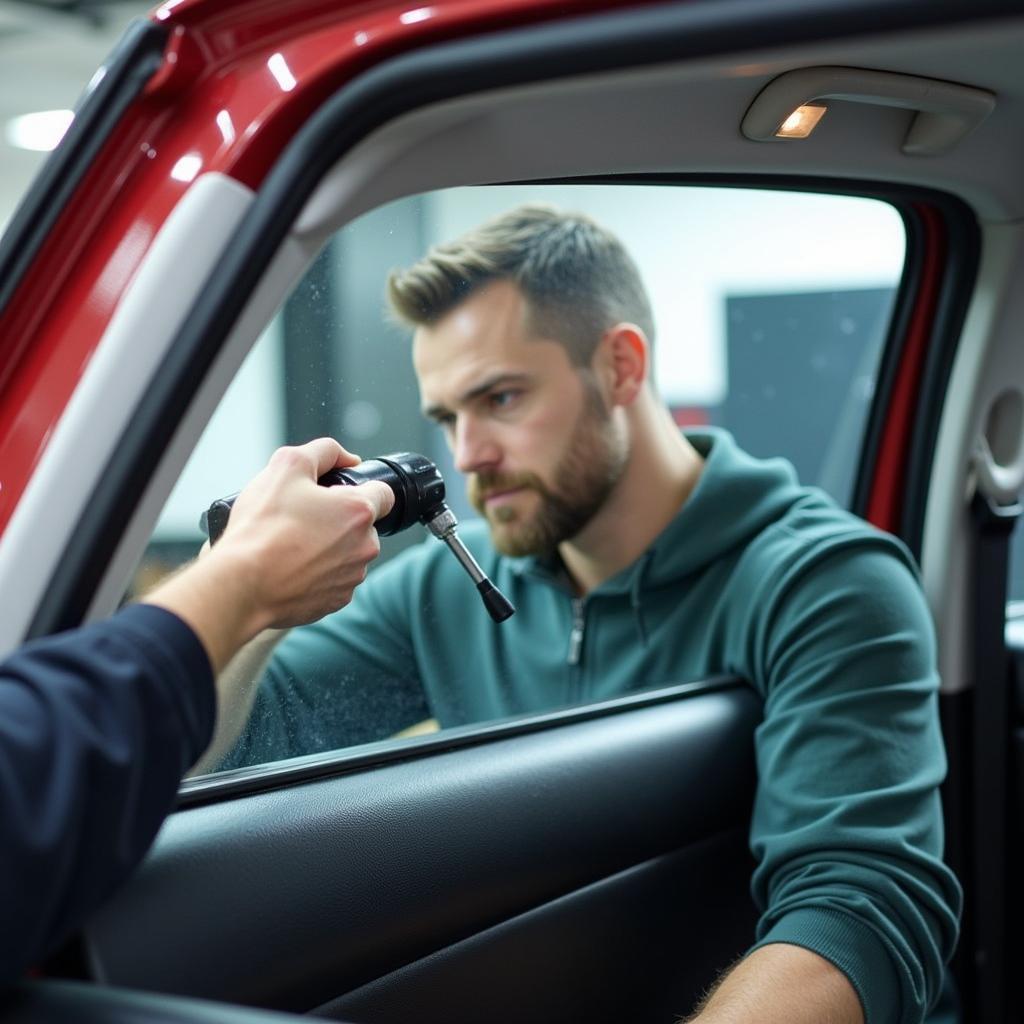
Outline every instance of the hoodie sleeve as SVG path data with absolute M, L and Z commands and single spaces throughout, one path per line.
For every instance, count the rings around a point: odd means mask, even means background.
M 919 1024 L 937 999 L 957 935 L 961 895 L 955 878 L 942 861 L 942 822 L 938 788 L 946 766 L 937 708 L 938 686 L 933 629 L 923 594 L 901 548 L 884 536 L 863 533 L 793 560 L 766 598 L 755 642 L 766 711 L 756 739 L 759 780 L 750 841 L 759 863 L 753 879 L 754 896 L 762 910 L 756 946 L 784 942 L 811 949 L 844 971 L 859 995 L 868 1024 Z
M 139 604 L 126 609 L 107 622 L 30 643 L 0 665 L 0 901 L 5 926 L 0 930 L 0 983 L 14 980 L 59 944 L 127 876 L 146 851 L 173 802 L 181 777 L 211 738 L 215 709 L 212 670 L 204 649 L 191 630 L 169 611 Z

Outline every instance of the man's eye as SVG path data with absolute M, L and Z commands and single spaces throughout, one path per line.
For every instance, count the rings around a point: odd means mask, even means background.
M 495 408 L 500 409 L 506 408 L 513 404 L 516 399 L 520 396 L 521 391 L 514 389 L 509 389 L 490 393 L 488 397 L 490 405 Z

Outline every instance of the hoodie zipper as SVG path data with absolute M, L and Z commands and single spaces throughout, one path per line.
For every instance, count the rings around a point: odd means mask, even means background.
M 585 624 L 584 613 L 584 598 L 573 598 L 571 603 L 573 620 L 570 635 L 567 661 L 568 665 L 579 665 L 582 651 Z

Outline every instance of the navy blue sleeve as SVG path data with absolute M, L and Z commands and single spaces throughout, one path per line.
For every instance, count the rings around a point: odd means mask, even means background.
M 216 711 L 212 672 L 206 652 L 192 631 L 175 615 L 154 606 L 134 605 L 105 622 L 27 644 L 0 666 L 0 943 L 0 983 L 14 980 L 53 949 L 124 880 L 146 851 L 173 803 L 180 779 L 210 741 Z

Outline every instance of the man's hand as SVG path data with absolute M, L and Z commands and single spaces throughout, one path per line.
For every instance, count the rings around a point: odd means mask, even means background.
M 191 626 L 205 646 L 218 672 L 241 646 L 267 627 L 286 627 L 313 621 L 348 604 L 380 549 L 374 522 L 389 511 L 395 499 L 390 487 L 378 481 L 356 486 L 320 487 L 316 480 L 331 469 L 354 465 L 360 460 L 331 439 L 325 437 L 299 447 L 278 449 L 266 467 L 238 496 L 222 539 L 204 557 L 156 589 L 145 600 L 176 613 Z

